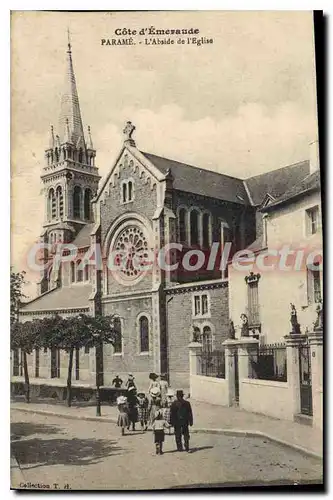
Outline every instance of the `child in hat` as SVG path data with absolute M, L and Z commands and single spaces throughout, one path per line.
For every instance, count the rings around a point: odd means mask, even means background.
M 147 397 L 146 397 L 144 392 L 139 392 L 137 396 L 137 401 L 138 421 L 139 421 L 141 425 L 141 429 L 147 430 L 148 422 L 148 408 L 149 402 Z
M 163 405 L 163 416 L 166 421 L 169 425 L 169 436 L 171 433 L 171 406 L 174 399 L 174 393 L 172 389 L 168 389 L 166 395 L 166 399 L 164 404 Z
M 164 420 L 162 411 L 158 410 L 155 414 L 154 420 L 152 426 L 154 434 L 154 442 L 156 446 L 156 455 L 162 455 L 163 453 L 163 444 L 165 437 L 165 428 L 168 428 L 168 423 Z
M 148 409 L 150 425 L 152 425 L 155 417 L 156 412 L 161 408 L 161 399 L 160 392 L 159 388 L 155 387 L 153 387 L 150 392 L 150 398 L 149 409 Z
M 128 411 L 127 398 L 124 396 L 119 396 L 117 399 L 117 405 L 119 413 L 118 416 L 117 425 L 122 428 L 121 429 L 121 435 L 125 435 L 125 430 L 126 426 L 128 429 L 130 422 L 129 423 Z

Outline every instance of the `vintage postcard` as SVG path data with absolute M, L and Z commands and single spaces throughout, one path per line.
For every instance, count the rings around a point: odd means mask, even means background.
M 315 15 L 311 11 L 83 12 L 11 11 L 11 488 L 26 490 L 153 490 L 316 485 L 323 485 L 323 301 L 322 214 L 317 104 Z

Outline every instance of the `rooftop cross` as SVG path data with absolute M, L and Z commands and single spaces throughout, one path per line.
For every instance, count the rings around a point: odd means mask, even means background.
M 123 131 L 123 132 L 125 136 L 125 140 L 131 141 L 132 139 L 132 135 L 136 127 L 133 125 L 131 121 L 127 121 L 126 125 Z

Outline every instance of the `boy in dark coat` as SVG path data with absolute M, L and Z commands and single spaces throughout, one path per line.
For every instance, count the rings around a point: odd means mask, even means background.
M 186 451 L 189 452 L 189 426 L 193 426 L 193 418 L 192 409 L 190 403 L 184 399 L 184 394 L 182 390 L 177 390 L 176 395 L 176 400 L 172 403 L 170 413 L 171 426 L 175 428 L 175 438 L 178 451 L 183 451 L 182 436 L 184 437 L 184 446 Z

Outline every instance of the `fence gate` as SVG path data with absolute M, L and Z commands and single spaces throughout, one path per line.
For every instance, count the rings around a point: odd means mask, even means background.
M 299 358 L 300 380 L 300 397 L 301 413 L 312 417 L 312 394 L 311 371 L 311 364 L 310 347 L 308 344 L 304 344 L 299 347 Z

